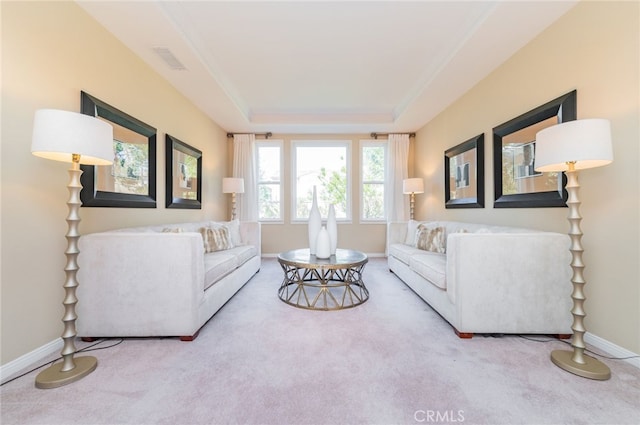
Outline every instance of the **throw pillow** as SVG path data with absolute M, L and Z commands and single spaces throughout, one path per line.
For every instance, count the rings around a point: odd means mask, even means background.
M 217 226 L 215 227 L 201 227 L 199 230 L 203 238 L 204 247 L 205 253 L 214 252 L 234 248 L 229 237 L 229 232 L 227 227 L 223 226 Z
M 408 222 L 407 233 L 405 240 L 405 244 L 411 246 L 416 246 L 417 227 L 420 223 L 415 220 L 411 220 Z
M 162 229 L 162 233 L 182 233 L 185 231 L 181 228 L 177 227 L 175 228 L 166 228 Z
M 222 227 L 226 227 L 229 232 L 229 237 L 231 242 L 233 246 L 242 246 L 242 241 L 240 233 L 240 224 L 238 219 L 234 219 L 234 220 L 226 222 L 222 222 L 212 221 L 208 222 L 208 226 L 213 228 Z
M 440 226 L 436 227 L 428 227 L 421 224 L 418 228 L 416 236 L 416 248 L 432 252 L 441 253 L 445 253 L 445 228 Z
M 238 246 L 242 245 L 242 242 L 240 232 L 240 227 L 239 220 L 236 219 L 224 224 L 229 229 L 229 235 L 233 246 Z

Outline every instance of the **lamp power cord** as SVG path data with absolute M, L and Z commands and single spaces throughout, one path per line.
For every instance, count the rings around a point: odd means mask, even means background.
M 85 347 L 74 352 L 74 355 L 79 353 L 83 353 L 107 349 L 114 347 L 122 343 L 125 339 L 121 338 L 117 342 L 108 346 L 93 348 L 93 347 L 106 341 L 107 340 L 103 338 L 92 344 Z M 42 368 L 50 365 L 62 359 L 62 355 L 53 360 L 35 367 L 0 384 L 2 386 L 27 375 L 33 372 Z
M 530 341 L 542 343 L 553 342 L 561 342 L 570 346 L 571 346 L 570 340 L 564 340 L 556 338 L 543 339 L 539 339 L 526 336 L 522 335 L 517 335 L 521 338 Z M 584 351 L 598 357 L 610 360 L 626 360 L 636 358 L 640 358 L 640 355 L 636 355 L 625 357 L 613 357 L 598 353 L 586 348 Z

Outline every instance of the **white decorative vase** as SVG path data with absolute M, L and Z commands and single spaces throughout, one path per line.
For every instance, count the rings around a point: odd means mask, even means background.
M 337 237 L 338 239 L 337 230 L 337 226 L 335 212 L 334 204 L 330 204 L 327 221 L 327 230 L 329 234 L 330 240 L 330 251 L 331 255 L 335 255 L 337 247 Z
M 316 254 L 316 258 L 321 259 L 326 259 L 330 258 L 331 254 L 330 250 L 331 244 L 329 233 L 323 225 L 320 231 L 317 236 L 317 240 L 316 244 L 317 248 Z
M 308 222 L 308 233 L 310 253 L 312 255 L 316 255 L 316 244 L 317 238 L 321 228 L 322 222 L 321 216 L 317 204 L 317 199 L 316 188 L 314 185 L 313 190 L 313 200 Z

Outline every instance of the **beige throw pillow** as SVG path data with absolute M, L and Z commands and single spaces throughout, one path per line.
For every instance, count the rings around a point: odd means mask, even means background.
M 445 228 L 440 226 L 436 227 L 428 227 L 422 224 L 418 226 L 416 236 L 416 248 L 424 250 L 439 253 L 445 253 Z
M 182 228 L 178 227 L 174 228 L 164 228 L 162 229 L 162 233 L 183 233 L 184 231 Z
M 214 227 L 201 227 L 198 231 L 202 234 L 205 253 L 214 252 L 233 248 L 229 235 L 229 231 L 227 227 L 223 226 L 218 226 Z

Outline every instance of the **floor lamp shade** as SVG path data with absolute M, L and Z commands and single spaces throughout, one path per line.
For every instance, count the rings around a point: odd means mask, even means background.
M 613 161 L 613 155 L 611 139 L 610 121 L 603 119 L 582 119 L 563 123 L 549 127 L 537 133 L 535 148 L 535 165 L 536 171 L 544 172 L 555 171 L 565 171 L 569 168 L 568 163 L 573 162 L 576 170 L 592 168 L 607 165 Z
M 111 125 L 92 116 L 62 110 L 42 109 L 35 113 L 31 151 L 33 155 L 57 161 L 72 162 L 72 153 L 81 155 L 79 163 L 93 165 L 108 165 L 112 163 L 114 155 L 113 148 L 113 129 Z
M 403 194 L 409 194 L 414 193 L 419 194 L 424 193 L 424 184 L 423 179 L 419 178 L 410 178 L 403 180 Z
M 223 178 L 223 193 L 244 193 L 244 178 Z
M 568 214 L 572 276 L 571 280 L 573 289 L 571 295 L 574 304 L 571 313 L 574 319 L 571 328 L 573 332 L 571 345 L 574 350 L 553 350 L 549 359 L 559 368 L 579 376 L 596 380 L 605 380 L 611 377 L 610 369 L 599 360 L 585 354 L 586 346 L 584 340 L 585 329 L 584 320 L 586 313 L 584 306 L 586 298 L 583 288 L 586 282 L 583 275 L 584 263 L 582 258 L 583 248 L 581 243 L 582 233 L 580 226 L 581 218 L 579 210 L 580 202 L 578 194 L 580 186 L 578 180 L 579 170 L 607 165 L 613 161 L 610 125 L 609 121 L 601 119 L 586 119 L 562 123 L 545 129 L 537 133 L 535 149 L 535 169 L 542 172 L 555 171 L 559 172 L 564 171 L 567 177 L 566 189 L 568 194 L 567 205 L 570 209 Z
M 39 373 L 36 377 L 35 384 L 37 388 L 47 389 L 60 387 L 81 379 L 95 370 L 97 366 L 97 358 L 89 356 L 75 358 L 76 318 L 75 306 L 78 301 L 76 297 L 78 263 L 77 258 L 79 253 L 78 244 L 80 236 L 79 227 L 80 219 L 79 210 L 81 205 L 80 194 L 82 187 L 80 179 L 80 163 L 92 165 L 110 165 L 114 159 L 113 144 L 113 130 L 112 126 L 94 117 L 78 113 L 58 110 L 44 109 L 36 111 L 34 123 L 31 151 L 33 155 L 57 161 L 70 162 L 68 190 L 69 191 L 67 224 L 68 224 L 66 257 L 67 261 L 65 268 L 66 279 L 63 285 L 65 293 L 63 302 L 64 312 L 62 320 L 64 327 L 62 335 L 63 343 L 61 354 L 62 361 L 53 364 Z

